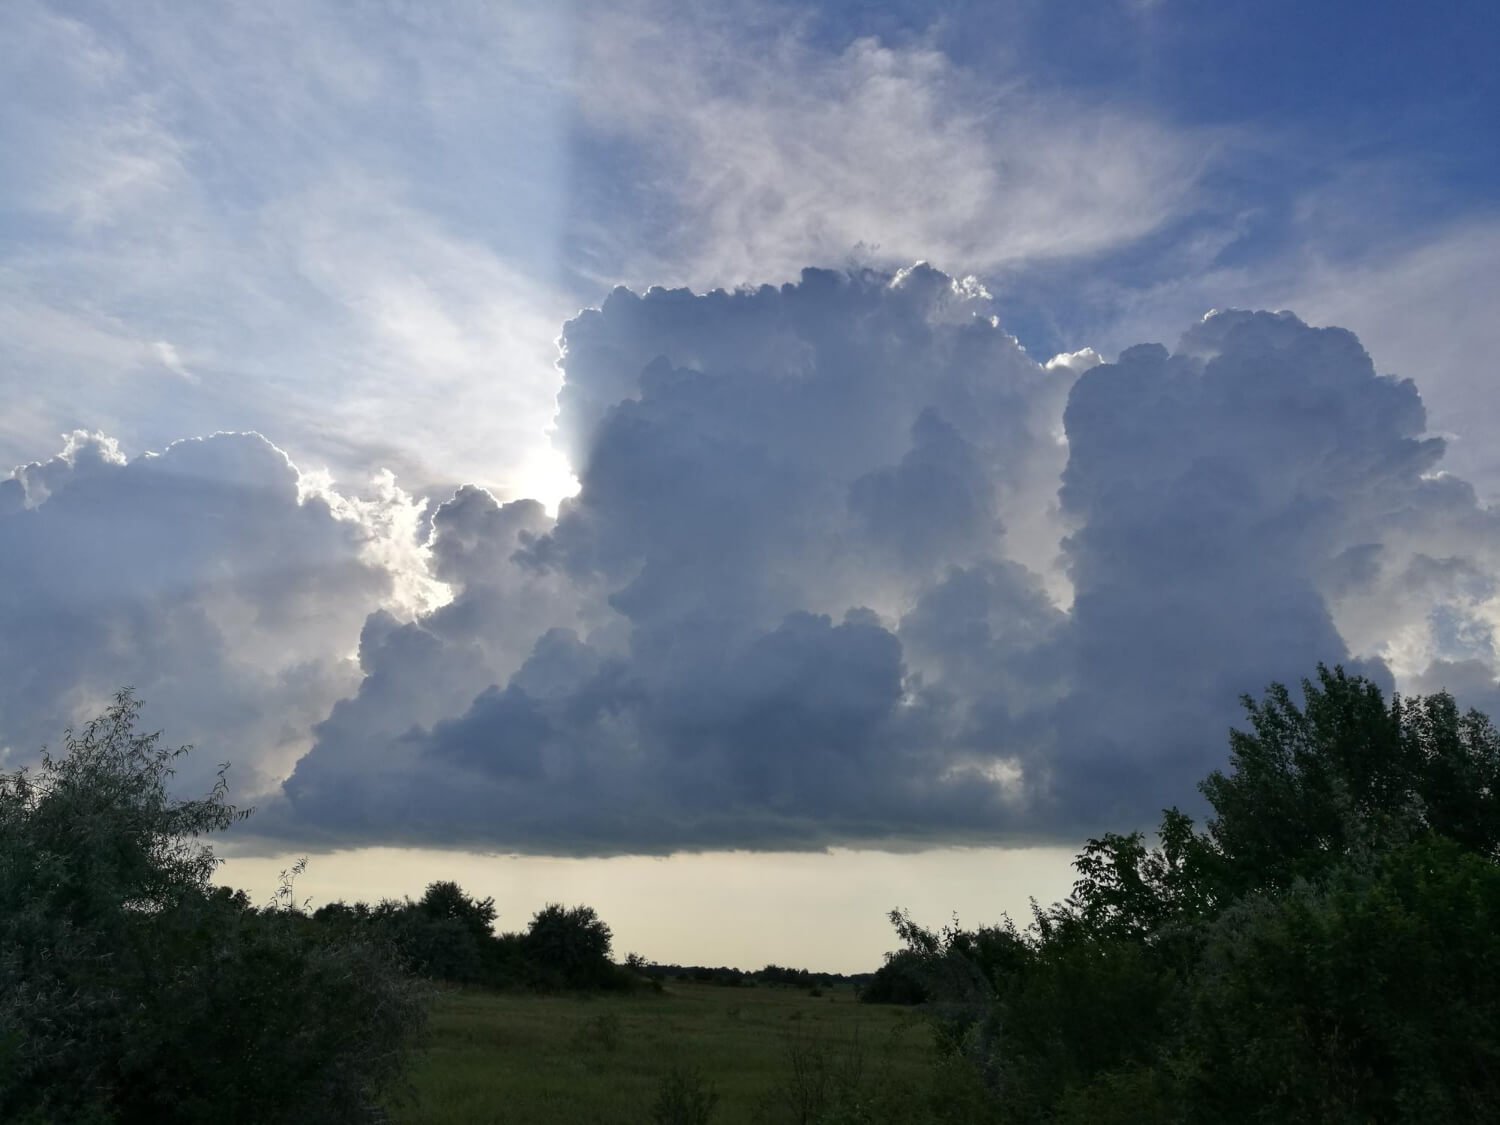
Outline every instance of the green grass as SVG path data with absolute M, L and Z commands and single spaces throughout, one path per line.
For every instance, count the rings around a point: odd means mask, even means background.
M 800 990 L 769 987 L 738 988 L 671 982 L 664 991 L 588 997 L 445 991 L 438 996 L 424 1046 L 410 1073 L 415 1098 L 397 1108 L 392 1118 L 403 1125 L 621 1123 L 646 1123 L 662 1080 L 674 1066 L 696 1070 L 719 1095 L 713 1125 L 764 1121 L 768 1100 L 815 1081 L 820 1060 L 844 1074 L 857 1063 L 862 1087 L 918 1089 L 930 1074 L 933 1055 L 931 1032 L 905 1009 L 859 1004 L 849 989 L 825 989 L 819 998 Z M 802 1079 L 795 1078 L 793 1057 L 802 1065 Z

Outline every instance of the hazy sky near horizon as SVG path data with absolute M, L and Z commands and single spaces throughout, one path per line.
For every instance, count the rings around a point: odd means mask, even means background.
M 200 746 L 181 780 L 196 785 L 227 758 L 239 797 L 257 808 L 226 872 L 252 883 L 306 851 L 317 896 L 412 892 L 461 868 L 512 924 L 551 896 L 594 902 L 646 956 L 860 968 L 877 952 L 885 910 L 909 904 L 978 922 L 1067 889 L 1069 854 L 1090 832 L 1145 827 L 1221 762 L 1238 695 L 1339 660 L 1400 691 L 1450 689 L 1464 702 L 1500 711 L 1500 416 L 1493 387 L 1500 291 L 1500 16 L 1487 3 L 1185 3 L 1181 0 L 841 3 L 176 3 L 14 1 L 0 13 L 0 381 L 0 627 L 0 763 L 13 768 L 128 682 L 170 739 Z M 684 908 L 673 896 L 705 903 L 693 955 L 647 917 Z M 793 892 L 807 926 L 754 931 Z

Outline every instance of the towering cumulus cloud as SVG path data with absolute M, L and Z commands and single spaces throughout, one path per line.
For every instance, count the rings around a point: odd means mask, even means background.
M 350 656 L 369 608 L 394 596 L 394 572 L 378 558 L 379 535 L 339 496 L 308 495 L 307 484 L 282 452 L 257 434 L 219 434 L 128 460 L 108 438 L 77 432 L 57 457 L 25 466 L 0 483 L 0 743 L 10 766 L 28 761 L 44 742 L 55 741 L 62 723 L 90 717 L 117 688 L 130 684 L 149 705 L 147 720 L 167 727 L 171 736 L 204 747 L 183 763 L 185 785 L 197 788 L 222 760 L 231 760 L 237 797 L 273 786 L 307 748 L 309 727 L 358 682 Z
M 453 599 L 410 621 L 377 611 L 363 625 L 358 690 L 332 708 L 266 824 L 314 842 L 404 841 L 589 853 L 713 847 L 1038 839 L 1149 819 L 1163 803 L 1192 801 L 1192 781 L 1220 760 L 1239 694 L 1336 659 L 1426 688 L 1450 673 L 1468 690 L 1493 690 L 1497 525 L 1462 483 L 1435 471 L 1442 454 L 1412 383 L 1378 375 L 1351 333 L 1308 327 L 1289 314 L 1211 314 L 1174 351 L 1146 344 L 1105 365 L 1086 353 L 1039 365 L 1002 330 L 984 290 L 920 265 L 894 276 L 807 271 L 796 285 L 735 292 L 621 291 L 566 325 L 558 433 L 582 484 L 553 520 L 534 502 L 499 503 L 482 490 L 463 488 L 431 516 L 430 563 Z
M 1500 617 L 1500 524 L 1465 483 L 1445 473 L 1414 384 L 1380 374 L 1350 332 L 1309 327 L 1288 313 L 1211 313 L 1168 349 L 1141 344 L 1107 364 L 1088 351 L 1038 364 L 1005 331 L 984 289 L 920 265 L 895 275 L 806 271 L 797 284 L 733 292 L 618 291 L 565 326 L 557 436 L 582 485 L 557 513 L 468 486 L 425 508 L 386 480 L 356 497 L 303 473 L 258 434 L 218 434 L 129 459 L 106 437 L 75 433 L 60 453 L 0 480 L 0 750 L 12 767 L 127 683 L 149 702 L 148 721 L 198 745 L 185 785 L 231 759 L 237 794 L 261 806 L 250 830 L 307 847 L 399 842 L 572 853 L 1054 840 L 1152 820 L 1162 804 L 1194 802 L 1193 781 L 1221 761 L 1239 695 L 1339 660 L 1402 690 L 1454 689 L 1465 702 L 1500 709 L 1494 629 Z

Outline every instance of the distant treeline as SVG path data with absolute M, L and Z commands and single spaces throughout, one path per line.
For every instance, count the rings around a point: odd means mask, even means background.
M 817 972 L 769 964 L 757 971 L 721 966 L 715 967 L 649 963 L 630 961 L 631 965 L 648 978 L 661 981 L 669 980 L 688 981 L 731 987 L 760 986 L 776 986 L 801 989 L 841 987 L 862 988 L 875 978 L 875 973 L 848 974 Z
M 1034 911 L 1030 924 L 927 930 L 899 911 L 891 916 L 904 946 L 875 974 L 850 977 L 768 965 L 759 971 L 612 961 L 612 931 L 589 906 L 546 905 L 519 932 L 495 934 L 496 906 L 447 881 L 430 884 L 421 899 L 302 907 L 294 897 L 295 867 L 264 907 L 212 882 L 216 859 L 200 838 L 238 821 L 222 776 L 205 798 L 178 801 L 166 788 L 177 753 L 134 729 L 140 705 L 126 693 L 32 772 L 0 773 L 0 1120 L 19 1123 L 332 1125 L 381 1122 L 425 1021 L 428 979 L 497 988 L 622 989 L 678 977 L 746 988 L 862 985 L 863 1000 L 923 1004 L 962 1083 L 932 1099 L 926 1121 L 1019 1125 L 1233 1122 L 1491 1122 L 1500 1098 L 1500 735 L 1482 713 L 1461 713 L 1447 694 L 1386 700 L 1371 681 L 1322 667 L 1297 704 L 1279 684 L 1248 705 L 1249 729 L 1232 733 L 1228 767 L 1200 785 L 1212 813 L 1201 828 L 1177 808 L 1166 810 L 1153 843 L 1136 830 L 1090 839 L 1074 863 L 1079 877 L 1066 901 Z M 909 1107 L 879 1115 L 851 1078 L 852 1100 L 831 1115 L 800 1113 L 799 1122 L 913 1122 Z M 798 1073 L 822 1084 L 832 1071 L 815 1059 Z M 696 1116 L 662 1112 L 656 1120 L 706 1122 L 710 1099 Z
M 622 990 L 670 981 L 687 981 L 731 987 L 774 986 L 806 990 L 839 987 L 863 988 L 876 978 L 876 973 L 847 974 L 812 971 L 769 964 L 755 971 L 722 966 L 660 964 L 631 953 L 618 965 L 612 961 L 612 930 L 591 907 L 550 904 L 538 912 L 522 932 L 494 933 L 498 911 L 492 898 L 472 898 L 454 881 L 430 883 L 421 899 L 384 900 L 377 904 L 334 902 L 312 911 L 311 921 L 337 932 L 363 935 L 393 948 L 406 971 L 426 979 L 496 989 L 563 990 Z
M 549 904 L 535 914 L 525 931 L 495 934 L 493 927 L 498 913 L 492 898 L 479 899 L 468 895 L 453 881 L 432 882 L 420 900 L 386 900 L 376 904 L 335 902 L 312 912 L 313 921 L 334 931 L 367 936 L 390 945 L 407 971 L 431 980 L 501 989 L 626 989 L 641 983 L 640 974 L 612 962 L 612 931 L 591 907 Z

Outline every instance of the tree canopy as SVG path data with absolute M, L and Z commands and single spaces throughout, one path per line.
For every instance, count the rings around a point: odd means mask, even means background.
M 1179 809 L 1166 810 L 1153 844 L 1137 831 L 1090 839 L 1074 863 L 1078 876 L 1069 899 L 1035 914 L 1024 933 L 1010 923 L 972 932 L 953 927 L 935 935 L 896 915 L 906 946 L 889 964 L 938 1002 L 947 1043 L 984 1073 L 1004 1121 L 1482 1121 L 1500 1104 L 1500 984 L 1491 969 L 1500 953 L 1500 736 L 1482 713 L 1461 713 L 1449 695 L 1386 699 L 1369 680 L 1322 666 L 1297 703 L 1286 687 L 1273 684 L 1259 701 L 1246 697 L 1247 729 L 1232 732 L 1228 765 L 1200 786 L 1212 812 L 1201 829 Z
M 206 797 L 174 800 L 166 785 L 179 751 L 136 729 L 140 703 L 122 692 L 99 718 L 66 735 L 61 755 L 44 755 L 39 769 L 0 776 L 0 1120 L 29 1122 L 355 1122 L 380 1120 L 380 1103 L 404 1066 L 405 1050 L 422 1023 L 424 1001 L 382 944 L 314 925 L 286 893 L 264 910 L 210 881 L 218 861 L 203 838 L 245 815 L 228 803 L 224 770 Z

